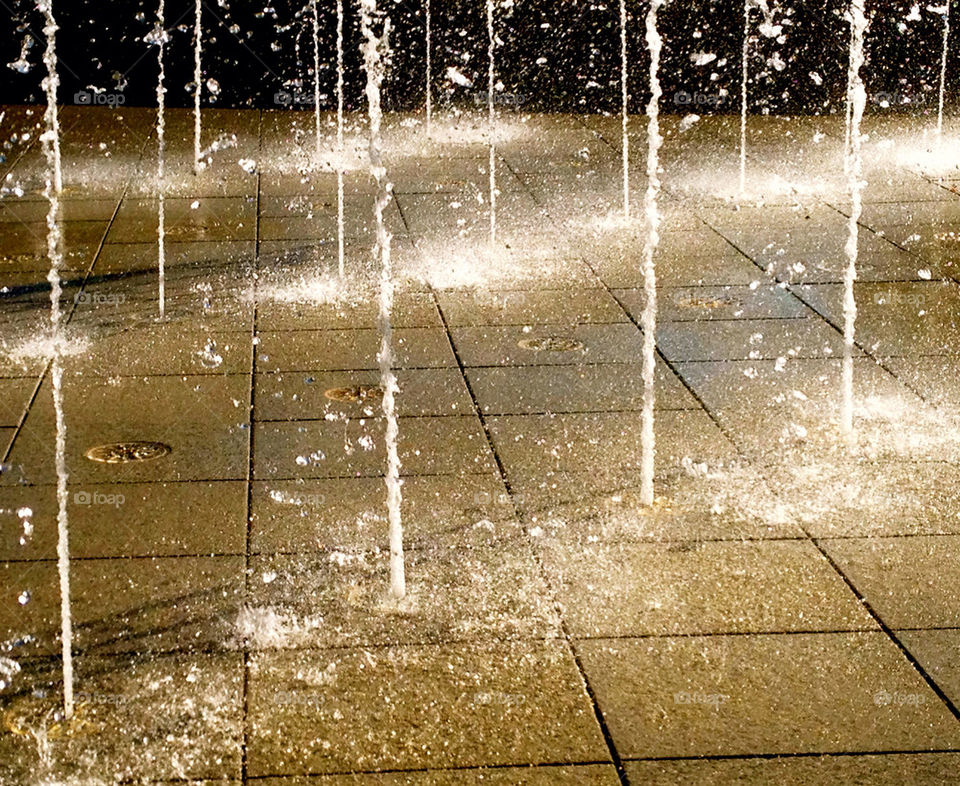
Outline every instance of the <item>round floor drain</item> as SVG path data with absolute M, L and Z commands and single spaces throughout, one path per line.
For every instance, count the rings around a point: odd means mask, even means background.
M 521 348 L 533 351 L 542 352 L 566 352 L 579 351 L 584 349 L 584 345 L 579 341 L 570 338 L 551 336 L 552 337 L 521 339 L 518 343 Z
M 716 309 L 740 305 L 731 298 L 716 298 L 693 296 L 678 300 L 677 305 L 682 308 L 705 309 Z
M 351 386 L 328 389 L 324 394 L 326 398 L 333 401 L 351 403 L 363 403 L 379 401 L 383 395 L 383 391 L 379 386 L 367 385 L 358 385 L 356 386 Z
M 170 454 L 173 450 L 170 446 L 157 442 L 123 442 L 121 443 L 112 443 L 91 448 L 85 452 L 85 456 L 92 461 L 109 464 L 116 464 L 151 461 Z

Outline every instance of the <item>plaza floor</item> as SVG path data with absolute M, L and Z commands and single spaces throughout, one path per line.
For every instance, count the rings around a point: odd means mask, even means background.
M 930 123 L 891 116 L 867 118 L 865 211 L 860 220 L 854 447 L 839 438 L 843 275 L 849 219 L 841 120 L 809 117 L 751 119 L 746 197 L 737 198 L 739 118 L 665 119 L 659 285 L 656 505 L 639 505 L 643 221 L 623 221 L 619 118 L 505 114 L 497 134 L 497 239 L 491 244 L 487 134 L 479 118 L 440 116 L 429 140 L 417 115 L 388 116 L 384 145 L 393 198 L 386 212 L 398 285 L 395 316 L 408 599 L 390 601 L 378 361 L 378 266 L 372 256 L 374 183 L 364 170 L 362 118 L 350 118 L 346 156 L 315 157 L 311 115 L 286 111 L 206 112 L 203 142 L 221 141 L 206 170 L 193 174 L 192 115 L 168 113 L 165 318 L 158 321 L 156 134 L 151 110 L 63 109 L 66 356 L 64 386 L 77 713 L 67 722 L 56 715 L 62 689 L 52 386 L 40 110 L 7 106 L 0 133 L 12 142 L 0 172 L 0 655 L 10 675 L 0 693 L 0 783 L 523 784 L 947 784 L 960 773 L 960 361 L 960 169 L 942 166 L 959 124 L 940 143 L 925 133 Z M 156 458 L 123 464 L 90 459 L 90 449 L 133 441 L 158 444 Z M 632 126 L 632 214 L 643 215 L 645 124 L 637 117 Z M 345 279 L 337 277 L 337 165 L 345 172 Z M 325 151 L 336 133 L 324 116 Z M 35 531 L 23 538 L 24 507 Z

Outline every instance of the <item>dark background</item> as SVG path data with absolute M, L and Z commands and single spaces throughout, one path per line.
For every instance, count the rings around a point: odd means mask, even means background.
M 618 112 L 619 108 L 619 0 L 513 0 L 506 9 L 500 0 L 498 14 L 498 77 L 508 98 L 526 111 Z M 312 94 L 312 28 L 307 0 L 204 0 L 205 77 L 219 83 L 219 95 L 204 92 L 203 106 L 274 108 L 278 92 Z M 104 91 L 100 100 L 145 106 L 155 105 L 156 50 L 143 42 L 156 18 L 156 0 L 54 0 L 62 76 L 61 103 L 74 103 L 78 91 Z M 849 28 L 842 15 L 847 3 L 836 0 L 789 0 L 789 15 L 777 14 L 787 40 L 782 43 L 755 34 L 751 71 L 751 112 L 828 113 L 843 110 Z M 665 108 L 685 112 L 738 111 L 743 5 L 739 0 L 673 0 L 661 13 L 661 29 L 666 39 L 662 72 Z M 873 112 L 936 112 L 943 19 L 920 2 L 920 21 L 906 21 L 912 1 L 869 2 L 868 65 L 865 74 Z M 486 98 L 486 12 L 483 0 L 433 0 L 436 104 L 471 105 Z M 1 103 L 38 103 L 41 99 L 43 27 L 33 0 L 0 0 Z M 384 88 L 384 101 L 389 109 L 412 109 L 424 103 L 423 0 L 380 0 L 394 27 L 392 64 Z M 167 0 L 167 101 L 170 106 L 191 106 L 193 0 Z M 642 110 L 648 59 L 642 33 L 646 3 L 629 0 L 632 108 Z M 321 81 L 324 106 L 333 107 L 335 99 L 335 0 L 321 0 Z M 346 0 L 347 106 L 363 107 L 356 3 Z M 35 39 L 25 58 L 33 67 L 24 74 L 5 65 L 18 60 L 26 36 Z M 456 86 L 445 73 L 452 65 L 477 86 Z M 696 66 L 690 58 L 699 51 L 718 55 L 709 65 Z M 781 71 L 767 63 L 776 55 L 785 64 Z M 693 97 L 694 105 L 677 103 L 677 94 Z M 951 67 L 947 88 L 958 83 Z M 951 45 L 951 64 L 956 63 L 956 47 Z

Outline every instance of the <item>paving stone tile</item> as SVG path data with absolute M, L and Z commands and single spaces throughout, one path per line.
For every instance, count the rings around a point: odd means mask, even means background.
M 249 441 L 249 379 L 242 376 L 188 376 L 184 377 L 132 377 L 119 379 L 66 377 L 64 384 L 64 411 L 67 428 L 66 447 L 67 466 L 72 482 L 86 484 L 165 480 L 221 480 L 246 478 Z M 23 466 L 23 475 L 31 484 L 56 482 L 54 455 L 55 421 L 50 379 L 44 382 L 10 456 L 11 464 Z M 119 464 L 105 463 L 87 458 L 85 452 L 97 446 L 128 442 L 162 442 L 171 452 L 148 461 Z M 1 475 L 0 485 L 10 484 Z
M 589 545 L 572 550 L 564 545 L 551 545 L 544 549 L 545 565 L 559 593 L 564 619 L 575 637 L 658 635 L 869 629 L 878 627 L 840 577 L 812 544 L 800 541 L 748 543 L 613 544 Z
M 72 560 L 70 580 L 75 652 L 81 655 L 132 652 L 190 651 L 228 648 L 242 600 L 244 560 L 238 557 L 181 557 Z M 33 638 L 18 651 L 18 655 L 59 653 L 60 646 L 60 596 L 56 562 L 10 562 L 0 565 L 3 586 L 31 594 L 26 605 L 7 603 L 0 606 L 0 633 L 4 641 L 29 636 Z
M 955 602 L 958 590 L 952 584 L 951 572 L 944 570 L 944 566 L 954 564 L 960 547 L 960 536 L 924 536 L 923 537 L 822 540 L 821 544 L 885 623 L 893 628 L 960 626 L 960 611 Z M 932 577 L 924 580 L 918 577 Z
M 76 558 L 133 557 L 243 553 L 246 528 L 246 490 L 242 481 L 207 483 L 149 483 L 87 484 L 69 487 L 68 508 L 71 555 Z M 5 524 L 0 531 L 0 560 L 56 559 L 58 505 L 55 485 L 0 487 L 0 518 Z M 33 537 L 24 544 L 19 543 L 23 532 L 17 511 L 28 507 L 32 512 Z
M 353 372 L 294 372 L 256 375 L 255 416 L 256 420 L 355 419 L 382 415 L 382 402 L 379 371 Z M 399 390 L 396 400 L 399 416 L 435 416 L 474 413 L 474 406 L 459 369 L 419 369 L 397 371 Z
M 492 415 L 517 414 L 613 411 L 640 411 L 644 389 L 641 366 L 621 364 L 608 365 L 524 366 L 493 368 L 472 368 L 467 370 L 467 377 L 483 413 Z M 662 361 L 657 364 L 656 384 L 657 406 L 662 409 L 699 409 L 700 405 Z
M 601 413 L 554 415 L 504 416 L 489 418 L 488 423 L 497 450 L 509 475 L 544 478 L 557 471 L 592 471 L 599 474 L 618 475 L 640 468 L 641 446 L 639 429 L 628 427 L 638 419 L 637 413 Z M 661 412 L 656 425 L 657 455 L 661 468 L 679 466 L 682 460 L 697 462 L 730 459 L 734 457 L 733 449 L 707 415 L 701 411 L 690 410 L 672 411 Z
M 246 645 L 254 649 L 359 646 L 470 641 L 487 644 L 491 641 L 559 637 L 560 629 L 551 598 L 529 545 L 522 541 L 497 544 L 495 548 L 457 545 L 407 552 L 405 562 L 407 595 L 399 606 L 390 595 L 389 550 L 356 554 L 337 552 L 317 556 L 269 555 L 252 559 L 251 589 L 237 625 Z
M 950 780 L 960 764 L 960 753 L 912 753 L 908 754 L 872 754 L 774 759 L 698 760 L 629 762 L 624 765 L 629 778 L 651 786 L 690 786 L 701 783 L 777 783 L 786 786 L 801 786 L 812 783 L 855 783 L 895 786 L 902 783 L 935 784 Z
M 283 371 L 358 370 L 379 368 L 377 354 L 380 350 L 381 338 L 379 331 L 370 329 L 341 330 L 265 332 L 261 334 L 257 365 L 258 371 Z M 445 332 L 437 328 L 402 328 L 394 331 L 393 347 L 396 360 L 395 368 L 421 368 L 456 367 L 456 360 Z
M 265 290 L 258 290 L 258 328 L 263 331 L 358 329 L 376 329 L 379 317 L 379 303 L 376 294 L 372 292 L 364 293 L 362 297 L 339 299 L 332 303 L 320 302 L 286 302 L 271 300 L 272 288 L 268 285 Z M 399 293 L 396 298 L 392 315 L 393 328 L 441 328 L 442 323 L 432 296 L 428 293 Z M 294 297 L 295 293 L 282 290 L 278 293 L 285 297 Z
M 0 702 L 4 710 L 5 734 L 0 735 L 0 778 L 9 783 L 28 783 L 46 766 L 65 777 L 81 782 L 136 780 L 154 782 L 186 778 L 193 782 L 221 782 L 224 777 L 239 777 L 241 768 L 243 663 L 240 654 L 193 654 L 157 656 L 87 656 L 77 660 L 76 713 L 72 721 L 49 720 L 61 696 L 60 674 L 56 666 L 42 661 L 28 665 L 17 692 L 6 691 Z M 50 760 L 42 762 L 34 735 L 40 731 L 46 719 Z
M 348 552 L 369 551 L 387 547 L 388 529 L 384 504 L 386 491 L 383 478 L 358 478 L 255 482 L 251 494 L 251 551 L 255 553 L 282 552 L 311 553 L 336 550 Z M 450 543 L 492 545 L 500 540 L 515 538 L 521 531 L 514 518 L 514 508 L 503 484 L 495 474 L 458 476 L 410 477 L 404 479 L 402 508 L 405 549 L 436 547 Z
M 575 666 L 563 643 L 546 642 L 390 648 L 376 651 L 294 652 L 261 653 L 252 658 L 250 675 L 248 772 L 253 776 L 309 771 L 314 773 L 417 768 L 606 760 L 606 748 Z M 423 701 L 422 685 L 431 685 L 431 700 Z M 402 727 L 406 733 L 395 735 L 390 731 Z
M 593 640 L 578 643 L 581 659 L 617 748 L 623 758 L 723 756 L 953 749 L 960 734 L 955 719 L 896 647 L 883 633 L 862 633 L 662 638 L 637 640 Z M 914 697 L 914 702 L 886 703 L 881 699 L 889 694 Z
M 896 635 L 955 706 L 960 702 L 960 630 L 897 631 Z
M 657 332 L 657 344 L 667 359 L 673 362 L 693 361 L 728 360 L 825 357 L 835 357 L 843 354 L 843 337 L 820 320 L 806 319 L 781 319 L 777 320 L 741 320 L 725 322 L 668 322 L 659 324 Z
M 838 411 L 842 401 L 842 361 L 838 359 L 816 358 L 788 358 L 781 360 L 728 360 L 697 362 L 678 362 L 673 365 L 680 376 L 710 411 L 740 408 L 747 410 L 776 407 L 791 407 L 799 409 L 814 407 Z M 921 401 L 887 372 L 870 359 L 860 358 L 854 360 L 854 395 L 857 402 L 877 398 L 900 401 L 905 408 L 921 405 Z
M 801 537 L 804 533 L 794 522 L 789 509 L 774 495 L 755 469 L 739 463 L 709 465 L 687 462 L 676 468 L 659 468 L 654 506 L 642 505 L 640 473 L 558 472 L 538 476 L 519 475 L 511 481 L 511 494 L 535 537 L 566 544 L 651 541 L 676 543 L 678 547 L 694 547 L 703 541 Z
M 705 287 L 677 287 L 661 288 L 658 297 L 658 320 L 663 322 L 690 321 L 785 319 L 805 318 L 811 316 L 810 310 L 787 290 L 777 285 L 767 284 L 754 288 L 739 286 Z M 640 321 L 646 299 L 642 289 L 618 289 L 613 293 L 625 306 L 635 320 Z
M 531 327 L 505 326 L 451 328 L 451 334 L 458 353 L 465 366 L 514 366 L 601 363 L 639 363 L 642 357 L 642 335 L 633 324 L 625 323 L 613 325 L 539 325 Z
M 307 478 L 380 476 L 385 469 L 384 422 L 380 417 L 337 423 L 318 421 L 296 421 L 261 423 L 255 424 L 256 459 L 253 475 L 259 480 Z M 403 475 L 478 474 L 494 471 L 494 460 L 478 420 L 468 416 L 399 418 L 399 456 Z M 424 445 L 443 446 L 436 449 L 424 449 Z
M 584 784 L 588 786 L 615 786 L 619 781 L 613 765 L 585 764 L 581 765 L 562 765 L 514 767 L 422 771 L 418 772 L 320 776 L 311 779 L 294 777 L 263 779 L 264 786 L 306 786 L 310 783 L 329 784 L 340 786 L 449 786 L 456 784 L 486 784 L 518 786 L 547 786 L 551 784 Z
M 606 292 L 600 289 L 579 291 L 567 290 L 544 290 L 534 291 L 522 290 L 458 292 L 440 292 L 438 297 L 446 322 L 453 327 L 489 325 L 571 325 L 627 322 L 627 317 L 614 299 Z
M 0 427 L 17 427 L 26 412 L 27 408 L 31 400 L 37 384 L 37 379 L 32 377 L 0 378 Z

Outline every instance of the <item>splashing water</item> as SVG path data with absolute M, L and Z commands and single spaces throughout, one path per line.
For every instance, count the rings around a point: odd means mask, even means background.
M 74 708 L 72 649 L 72 621 L 70 599 L 69 533 L 67 508 L 68 504 L 65 429 L 62 380 L 63 370 L 61 353 L 59 348 L 62 316 L 60 302 L 62 291 L 59 271 L 63 261 L 60 196 L 62 189 L 57 98 L 59 84 L 56 36 L 58 28 L 53 15 L 52 0 L 40 0 L 39 7 L 44 15 L 47 44 L 43 59 L 47 69 L 47 75 L 43 82 L 47 100 L 45 117 L 46 129 L 41 139 L 48 169 L 45 184 L 45 195 L 49 203 L 47 219 L 47 247 L 51 266 L 48 277 L 51 287 L 51 331 L 55 348 L 53 356 L 51 373 L 56 422 L 55 462 L 57 476 L 58 522 L 58 569 L 61 599 L 61 633 L 64 691 L 64 713 L 67 718 L 72 717 Z
M 621 89 L 622 111 L 622 153 L 624 216 L 625 220 L 630 220 L 630 187 L 629 164 L 629 109 L 627 25 L 628 20 L 626 0 L 620 0 L 621 62 Z
M 320 62 L 319 39 L 319 20 L 317 0 L 311 0 L 312 28 L 314 60 L 314 108 L 315 130 L 315 147 L 318 160 L 322 153 L 321 109 L 320 98 Z
M 426 100 L 426 128 L 427 136 L 430 137 L 432 132 L 432 12 L 430 0 L 425 0 L 425 38 L 426 60 L 425 86 Z
M 942 136 L 943 126 L 943 119 L 945 92 L 947 65 L 950 31 L 950 0 L 945 0 L 943 11 L 944 15 L 943 38 L 939 92 L 938 120 L 937 127 L 937 134 Z
M 647 167 L 648 185 L 645 200 L 645 210 L 648 232 L 643 251 L 643 268 L 645 300 L 641 321 L 644 336 L 642 374 L 644 384 L 641 432 L 642 447 L 641 470 L 641 503 L 652 507 L 654 500 L 653 484 L 655 453 L 654 423 L 657 302 L 657 286 L 654 256 L 659 243 L 659 228 L 660 220 L 658 203 L 660 187 L 659 172 L 659 152 L 663 142 L 659 126 L 659 103 L 662 93 L 659 77 L 659 67 L 663 41 L 657 28 L 657 13 L 666 0 L 651 0 L 646 19 L 646 39 L 650 54 L 650 100 L 647 107 L 648 123 L 648 154 Z
M 857 278 L 858 246 L 858 227 L 862 212 L 863 170 L 861 124 L 866 105 L 866 92 L 861 73 L 865 60 L 864 53 L 864 41 L 867 24 L 864 7 L 864 0 L 851 0 L 850 12 L 851 26 L 851 43 L 848 76 L 848 91 L 850 107 L 850 144 L 846 168 L 851 201 L 848 238 L 845 249 L 848 263 L 844 275 L 844 350 L 842 372 L 841 432 L 847 442 L 851 444 L 855 437 L 853 426 L 853 357 L 857 311 L 854 290 L 854 284 Z
M 202 79 L 202 0 L 196 0 L 195 13 L 194 42 L 194 171 L 196 175 L 203 169 L 201 145 L 202 126 L 201 109 Z
M 338 269 L 341 280 L 344 276 L 345 268 L 345 230 L 344 207 L 344 170 L 343 166 L 344 150 L 344 39 L 343 35 L 344 19 L 344 13 L 343 0 L 337 0 L 337 138 L 338 162 L 337 169 L 338 191 L 337 213 L 338 229 Z
M 487 0 L 488 63 L 488 115 L 489 137 L 489 179 L 490 221 L 490 244 L 494 244 L 496 240 L 496 119 L 495 98 L 495 58 L 496 36 L 494 22 L 494 0 Z
M 387 460 L 386 479 L 390 542 L 391 591 L 397 600 L 404 598 L 406 591 L 401 513 L 402 500 L 398 446 L 398 427 L 395 396 L 399 389 L 393 368 L 392 326 L 391 322 L 394 297 L 394 286 L 391 262 L 391 236 L 385 225 L 384 212 L 391 199 L 391 184 L 386 181 L 386 173 L 381 150 L 381 86 L 385 71 L 384 54 L 389 48 L 390 19 L 384 18 L 382 37 L 378 38 L 373 28 L 374 22 L 380 15 L 377 8 L 377 0 L 359 0 L 363 41 L 362 49 L 367 77 L 366 89 L 369 117 L 369 150 L 370 170 L 378 185 L 375 212 L 377 232 L 374 252 L 381 262 L 379 327 L 382 335 L 379 359 L 383 394 L 382 406 L 386 422 L 386 442 Z

